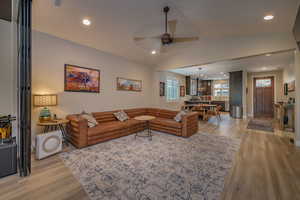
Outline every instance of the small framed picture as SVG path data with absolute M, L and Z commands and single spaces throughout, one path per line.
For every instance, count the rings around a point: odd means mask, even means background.
M 165 96 L 165 83 L 164 82 L 160 82 L 160 89 L 159 93 L 160 91 L 160 96 Z
M 141 92 L 142 90 L 142 81 L 140 80 L 135 80 L 126 78 L 118 77 L 117 80 L 117 90 L 130 91 L 137 92 Z
M 288 92 L 291 92 L 295 91 L 295 80 L 288 83 Z
M 185 86 L 180 86 L 180 97 L 184 97 L 185 95 Z

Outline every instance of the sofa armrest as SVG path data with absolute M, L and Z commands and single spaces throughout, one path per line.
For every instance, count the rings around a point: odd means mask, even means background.
M 183 124 L 182 129 L 182 136 L 185 137 L 189 137 L 194 134 L 198 132 L 198 113 L 196 112 L 191 112 L 183 116 L 182 121 Z
M 69 138 L 69 140 L 72 144 L 78 148 L 86 147 L 88 144 L 87 139 L 88 141 L 88 121 L 78 115 L 68 115 L 67 118 L 69 121 L 68 125 L 67 126 L 67 130 Z

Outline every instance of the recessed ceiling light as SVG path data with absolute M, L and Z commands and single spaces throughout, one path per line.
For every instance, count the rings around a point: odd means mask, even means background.
M 156 51 L 154 50 L 150 53 L 153 55 L 157 54 L 156 53 Z
M 90 20 L 85 18 L 85 19 L 82 20 L 82 23 L 87 26 L 90 26 L 91 25 L 91 21 Z
M 268 57 L 272 55 L 273 54 L 266 54 L 267 57 L 268 55 Z
M 266 15 L 264 18 L 264 20 L 269 21 L 274 19 L 274 16 L 272 15 Z

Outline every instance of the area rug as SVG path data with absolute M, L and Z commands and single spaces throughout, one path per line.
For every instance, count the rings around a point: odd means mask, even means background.
M 146 138 L 138 138 L 135 140 L 133 135 L 113 140 L 82 149 L 60 154 L 66 166 L 70 168 L 72 172 L 82 185 L 92 200 L 152 200 L 175 200 L 200 199 L 215 200 L 220 199 L 224 185 L 225 179 L 233 165 L 233 162 L 240 145 L 240 140 L 221 136 L 199 133 L 189 138 L 183 138 L 161 133 L 154 132 L 152 142 Z
M 259 130 L 271 132 L 274 132 L 273 121 L 272 119 L 251 119 L 248 124 L 247 129 Z

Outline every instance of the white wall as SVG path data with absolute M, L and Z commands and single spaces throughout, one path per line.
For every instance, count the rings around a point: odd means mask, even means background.
M 166 93 L 164 97 L 159 96 L 159 83 L 161 82 L 165 82 L 166 84 L 167 77 L 171 77 L 175 78 L 179 80 L 180 86 L 185 86 L 185 76 L 171 72 L 163 71 L 156 71 L 154 75 L 154 80 L 153 85 L 154 83 L 154 88 L 153 93 L 155 97 L 155 107 L 168 109 L 175 110 L 180 110 L 182 105 L 184 105 L 184 102 L 187 98 L 187 96 L 183 97 L 179 97 L 181 98 L 177 101 L 173 102 L 168 102 L 166 99 Z
M 295 80 L 295 66 L 294 61 L 292 64 L 291 62 L 288 66 L 284 67 L 283 74 L 283 82 L 285 83 L 289 83 Z M 285 96 L 285 101 L 289 101 L 288 100 L 291 96 L 291 98 L 295 98 L 295 91 L 293 92 L 288 92 L 288 94 L 289 95 Z
M 50 110 L 58 115 L 58 117 L 63 117 L 68 114 L 79 113 L 84 110 L 88 112 L 106 111 L 118 109 L 152 106 L 154 101 L 153 90 L 153 69 L 149 66 L 145 66 L 130 62 L 122 58 L 87 47 L 46 34 L 34 31 L 33 34 L 32 82 L 33 86 L 32 90 L 33 94 L 58 94 L 58 107 L 50 107 Z M 100 93 L 86 93 L 64 92 L 64 64 L 72 64 L 80 66 L 99 69 L 101 70 Z M 122 77 L 139 80 L 142 80 L 143 88 L 141 92 L 116 91 L 116 77 Z M 33 132 L 42 131 L 35 128 L 40 108 L 33 108 Z
M 295 142 L 296 146 L 300 147 L 300 122 L 299 124 L 300 116 L 300 80 L 300 53 L 298 49 L 296 52 L 295 50 L 295 71 L 296 89 L 295 96 L 296 100 L 295 117 Z
M 11 23 L 3 20 L 0 20 L 0 70 L 1 68 L 0 75 L 0 113 L 5 114 L 13 114 L 14 110 L 14 79 L 13 55 L 12 40 L 13 40 L 12 35 L 12 28 Z

